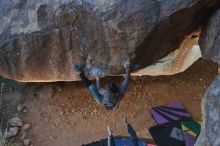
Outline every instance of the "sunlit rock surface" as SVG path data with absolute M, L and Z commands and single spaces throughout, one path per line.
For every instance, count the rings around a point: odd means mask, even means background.
M 133 73 L 131 74 L 137 76 L 148 75 L 152 76 L 165 75 L 172 75 L 183 72 L 184 71 L 196 61 L 201 57 L 201 53 L 200 48 L 198 45 L 200 30 L 198 30 L 189 35 L 185 37 L 185 39 L 181 44 L 179 48 L 173 52 L 172 52 L 165 57 L 159 60 L 154 64 L 147 67 L 138 71 L 138 72 Z

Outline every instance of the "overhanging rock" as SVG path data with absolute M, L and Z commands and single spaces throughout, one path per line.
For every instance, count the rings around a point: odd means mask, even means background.
M 198 37 L 200 34 L 200 28 L 199 30 L 194 32 L 189 35 L 185 36 L 185 38 L 184 40 L 178 48 L 173 52 L 172 52 L 165 57 L 159 60 L 154 64 L 149 66 L 134 73 L 131 74 L 137 76 L 148 75 L 152 76 L 167 75 L 172 75 L 183 72 L 196 61 L 201 57 L 201 53 L 200 48 L 198 44 L 199 37 Z
M 71 67 L 72 63 L 78 64 L 87 72 L 91 74 L 94 70 L 98 70 L 102 75 L 116 75 L 123 72 L 122 64 L 127 58 L 131 59 L 133 64 L 141 69 L 151 64 L 164 57 L 171 52 L 178 48 L 186 35 L 194 31 L 198 26 L 203 25 L 209 16 L 220 6 L 220 0 L 182 0 L 178 1 L 174 0 L 165 1 L 155 0 L 111 0 L 107 1 L 97 0 L 61 0 L 57 1 L 45 0 L 36 0 L 32 1 L 22 0 L 11 1 L 5 0 L 0 0 L 0 75 L 12 79 L 25 82 L 50 81 L 70 81 L 78 79 L 73 74 Z

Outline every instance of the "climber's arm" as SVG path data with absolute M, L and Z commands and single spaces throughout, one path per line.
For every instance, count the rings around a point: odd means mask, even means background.
M 101 104 L 103 97 L 98 91 L 98 89 L 92 84 L 89 86 L 89 90 L 92 94 L 97 103 Z
M 100 79 L 97 75 L 96 77 L 96 88 L 99 90 L 101 87 Z
M 97 103 L 101 104 L 101 102 L 103 98 L 103 96 L 97 91 L 99 91 L 89 80 L 80 69 L 79 66 L 75 65 L 73 65 L 73 69 L 79 76 L 88 89 L 90 91 Z
M 124 65 L 124 66 L 126 70 L 126 75 L 124 80 L 121 85 L 119 89 L 119 93 L 122 95 L 123 95 L 127 88 L 129 83 L 130 77 L 130 70 L 129 63 L 128 65 Z

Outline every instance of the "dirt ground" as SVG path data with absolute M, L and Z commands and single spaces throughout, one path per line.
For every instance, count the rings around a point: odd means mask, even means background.
M 155 123 L 150 116 L 149 109 L 156 106 L 169 103 L 180 102 L 184 104 L 193 118 L 197 120 L 201 119 L 201 111 L 200 107 L 201 101 L 206 89 L 215 77 L 217 74 L 217 66 L 211 62 L 201 59 L 183 73 L 172 76 L 167 76 L 151 77 L 147 76 L 141 77 L 133 77 L 125 96 L 118 110 L 112 111 L 108 111 L 96 104 L 94 100 L 83 84 L 79 82 L 38 83 L 19 83 L 12 81 L 1 79 L 1 83 L 5 84 L 3 90 L 3 94 L 1 98 L 1 112 L 6 114 L 7 116 L 10 111 L 11 113 L 10 117 L 21 117 L 24 122 L 31 124 L 31 128 L 27 132 L 26 138 L 30 139 L 33 146 L 78 146 L 92 142 L 97 140 L 106 138 L 107 134 L 106 126 L 109 125 L 113 128 L 113 134 L 125 136 L 127 133 L 125 126 L 123 122 L 123 118 L 125 115 L 136 130 L 139 137 L 144 138 L 150 138 L 148 128 L 156 124 Z M 16 111 L 16 105 L 24 104 L 26 107 L 26 112 L 20 112 Z M 14 141 L 17 143 L 22 145 L 22 140 L 21 139 L 22 131 L 17 135 Z M 111 79 L 119 83 L 124 78 L 115 77 L 111 77 Z M 104 78 L 105 82 L 110 79 L 110 78 Z M 4 122 L 3 127 L 7 124 Z M 7 121 L 6 117 L 3 121 Z

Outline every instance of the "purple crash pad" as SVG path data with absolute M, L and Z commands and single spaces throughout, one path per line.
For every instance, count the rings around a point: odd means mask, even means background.
M 152 115 L 152 116 L 158 125 L 159 125 L 171 122 L 171 121 L 175 121 L 180 120 L 186 118 L 191 118 L 191 117 L 184 106 L 180 103 L 175 103 L 173 104 L 168 104 L 152 108 L 150 111 Z

